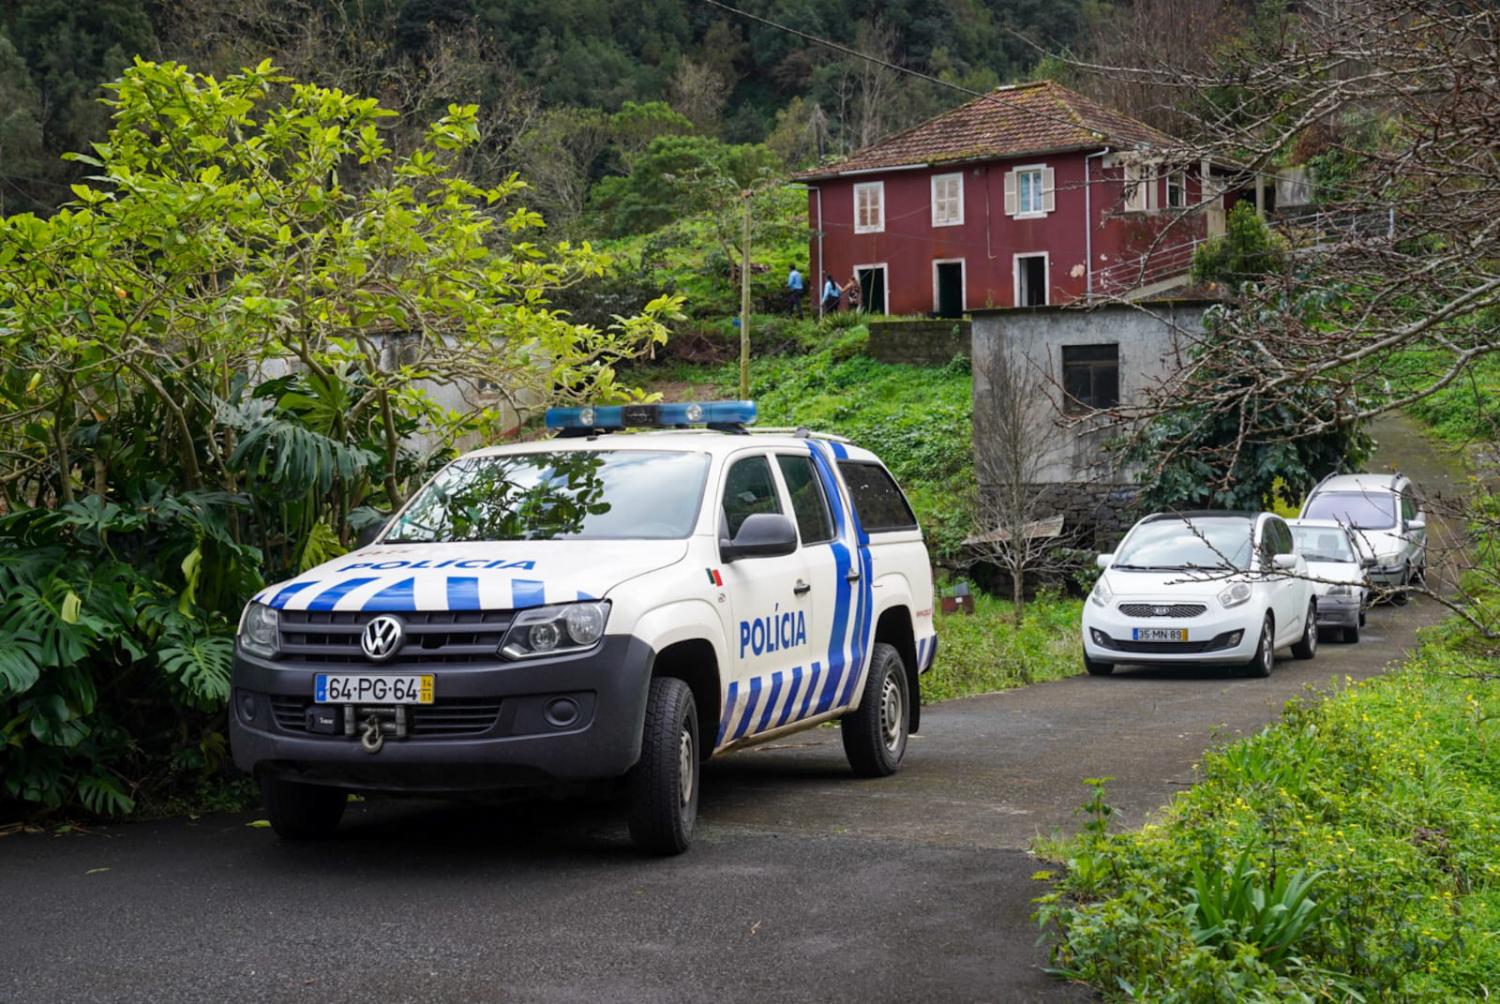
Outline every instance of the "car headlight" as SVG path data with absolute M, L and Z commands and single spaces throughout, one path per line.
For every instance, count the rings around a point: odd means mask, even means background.
M 1229 586 L 1218 594 L 1218 599 L 1221 605 L 1226 608 L 1232 608 L 1244 604 L 1251 598 L 1252 590 L 1248 584 L 1240 582 Z
M 279 615 L 277 610 L 263 604 L 251 602 L 246 608 L 243 614 L 238 634 L 239 645 L 245 652 L 266 658 L 274 657 L 279 649 Z
M 1327 595 L 1334 596 L 1346 596 L 1353 595 L 1353 587 L 1346 585 L 1334 585 L 1328 590 Z
M 609 601 L 593 601 L 531 608 L 518 613 L 500 646 L 501 655 L 513 660 L 579 652 L 594 647 L 603 636 L 610 607 Z
M 1113 595 L 1104 578 L 1101 576 L 1096 582 L 1095 586 L 1090 595 L 1091 602 L 1100 607 L 1107 607 L 1112 599 Z

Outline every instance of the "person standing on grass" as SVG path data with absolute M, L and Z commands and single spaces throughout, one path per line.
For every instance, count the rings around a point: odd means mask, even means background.
M 841 287 L 845 296 L 846 309 L 857 314 L 861 311 L 862 301 L 862 289 L 857 272 L 851 274 L 851 278 L 847 284 Z
M 824 272 L 825 281 L 822 292 L 822 310 L 825 315 L 837 311 L 841 295 L 841 288 L 835 281 L 830 273 Z
M 786 282 L 789 315 L 793 314 L 799 318 L 803 316 L 803 297 L 805 293 L 805 281 L 794 263 L 790 266 Z

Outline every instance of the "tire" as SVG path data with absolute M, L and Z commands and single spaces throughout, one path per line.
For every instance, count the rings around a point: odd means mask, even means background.
M 1365 609 L 1361 609 L 1358 616 L 1358 627 L 1361 628 L 1366 625 L 1367 613 Z
M 1303 634 L 1300 640 L 1292 645 L 1292 653 L 1295 658 L 1301 660 L 1310 660 L 1316 656 L 1318 641 L 1318 631 L 1316 625 L 1316 603 L 1310 602 L 1306 614 Z
M 688 849 L 698 810 L 700 767 L 699 723 L 691 690 L 685 682 L 677 678 L 661 677 L 651 680 L 643 732 L 641 758 L 628 774 L 629 830 L 634 843 L 643 850 L 656 855 L 677 855 Z
M 881 777 L 893 774 L 898 769 L 907 745 L 909 720 L 909 692 L 906 668 L 898 651 L 887 643 L 875 643 L 871 666 L 858 708 L 840 719 L 842 741 L 846 755 L 855 774 L 861 777 Z
M 262 798 L 269 822 L 278 836 L 286 840 L 311 840 L 327 838 L 336 832 L 348 801 L 346 792 L 338 788 L 306 784 L 269 777 L 261 779 Z
M 1245 676 L 1257 678 L 1269 677 L 1274 667 L 1274 629 L 1272 619 L 1268 613 L 1263 622 L 1259 641 L 1253 657 L 1244 667 Z
M 1115 668 L 1114 664 L 1094 660 L 1090 658 L 1085 650 L 1083 657 L 1083 663 L 1087 673 L 1092 676 L 1108 676 L 1112 674 Z
M 1411 572 L 1408 567 L 1403 573 L 1400 584 L 1397 588 L 1391 595 L 1391 604 L 1397 606 L 1406 606 L 1410 598 L 1406 588 L 1411 580 Z
M 1360 639 L 1360 627 L 1358 625 L 1343 628 L 1342 637 L 1343 643 L 1350 644 L 1358 643 Z

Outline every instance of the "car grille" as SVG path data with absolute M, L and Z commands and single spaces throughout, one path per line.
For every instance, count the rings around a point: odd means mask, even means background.
M 500 644 L 514 616 L 513 611 L 437 611 L 433 612 L 405 612 L 398 614 L 404 625 L 404 642 L 393 664 L 494 662 Z M 372 664 L 359 644 L 364 627 L 380 611 L 280 611 L 280 658 L 288 661 L 323 664 Z
M 1231 647 L 1234 636 L 1237 632 L 1224 632 L 1207 641 L 1169 642 L 1150 642 L 1118 639 L 1104 635 L 1100 643 L 1105 647 L 1124 653 L 1151 654 L 1196 654 L 1210 652 Z
M 1119 604 L 1118 610 L 1124 615 L 1131 617 L 1164 617 L 1180 619 L 1199 616 L 1206 611 L 1206 604 L 1160 604 L 1128 602 Z
M 406 707 L 410 735 L 414 737 L 430 737 L 476 735 L 488 732 L 495 724 L 500 711 L 500 701 L 492 698 L 458 698 L 439 701 L 430 705 L 410 705 Z M 273 695 L 270 700 L 272 714 L 278 726 L 285 731 L 307 733 L 306 713 L 313 703 L 305 698 Z

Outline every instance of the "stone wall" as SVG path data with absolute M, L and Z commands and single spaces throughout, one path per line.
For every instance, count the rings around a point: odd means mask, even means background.
M 968 320 L 939 319 L 868 321 L 870 333 L 868 354 L 882 362 L 932 366 L 944 366 L 957 356 L 969 357 L 971 353 L 971 326 Z

